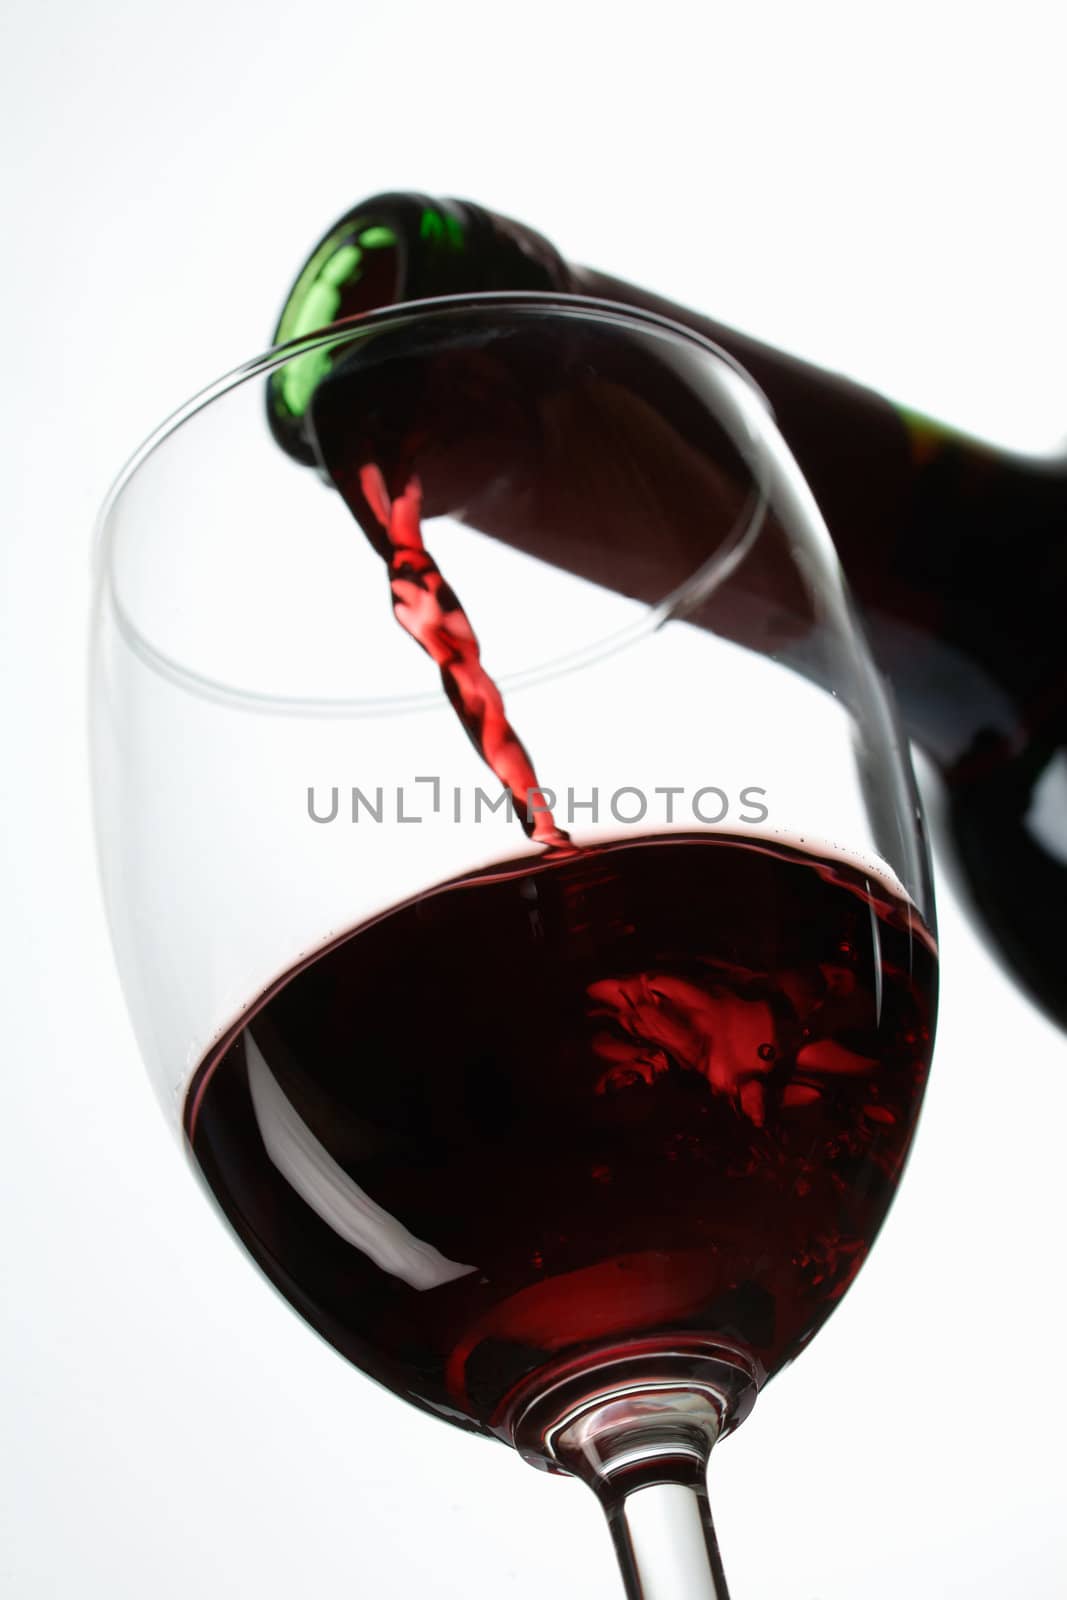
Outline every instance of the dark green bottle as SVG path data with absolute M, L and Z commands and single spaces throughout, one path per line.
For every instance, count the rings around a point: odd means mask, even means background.
M 905 410 L 857 384 L 811 366 L 612 276 L 569 264 L 541 234 L 469 202 L 384 193 L 350 210 L 320 240 L 298 277 L 274 335 L 277 343 L 377 307 L 444 295 L 505 289 L 562 292 L 645 308 L 703 334 L 739 361 L 759 384 L 822 509 L 865 617 L 875 656 L 895 687 L 908 732 L 932 757 L 946 780 L 949 816 L 966 890 L 1007 962 L 1046 1011 L 1067 1025 L 1067 458 L 1045 463 L 997 450 Z M 270 382 L 269 421 L 279 445 L 307 465 L 315 460 L 303 423 L 308 400 L 331 358 L 313 352 Z

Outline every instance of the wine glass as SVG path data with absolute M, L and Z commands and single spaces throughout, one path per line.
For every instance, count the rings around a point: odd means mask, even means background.
M 653 315 L 559 295 L 480 294 L 381 310 L 273 349 L 194 398 L 139 450 L 113 488 L 98 526 L 93 645 L 93 753 L 100 861 L 117 958 L 142 1051 L 166 1113 L 219 1207 L 271 1283 L 349 1361 L 414 1405 L 592 1486 L 607 1512 L 630 1596 L 727 1595 L 704 1490 L 708 1453 L 819 1328 L 855 1276 L 885 1215 L 908 1152 L 930 1059 L 937 975 L 928 858 L 906 749 L 848 601 L 827 530 L 758 390 L 716 346 Z

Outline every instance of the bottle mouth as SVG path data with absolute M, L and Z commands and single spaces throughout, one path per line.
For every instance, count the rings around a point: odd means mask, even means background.
M 280 346 L 393 305 L 460 294 L 506 291 L 556 292 L 571 288 L 569 269 L 550 243 L 528 227 L 469 202 L 396 191 L 371 197 L 345 213 L 323 236 L 305 261 L 285 302 L 271 343 Z M 334 352 L 325 344 L 277 373 L 268 387 L 268 420 L 275 442 L 294 459 L 309 467 L 318 464 L 304 421 L 315 388 L 329 374 Z
M 320 240 L 298 275 L 274 331 L 273 345 L 288 343 L 342 321 L 393 305 L 407 298 L 408 252 L 405 234 L 387 208 L 375 208 L 347 214 Z M 268 389 L 268 418 L 277 444 L 306 464 L 314 465 L 314 454 L 304 434 L 303 422 L 314 391 L 330 369 L 333 353 L 329 346 L 320 346 L 293 360 L 271 377 Z

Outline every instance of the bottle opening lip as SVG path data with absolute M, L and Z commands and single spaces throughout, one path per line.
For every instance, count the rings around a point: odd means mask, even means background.
M 283 344 L 347 318 L 397 303 L 405 299 L 409 273 L 408 231 L 390 208 L 371 204 L 347 214 L 324 235 L 306 259 L 293 282 L 272 336 L 272 344 Z M 336 299 L 332 314 L 326 303 Z
M 297 274 L 272 335 L 273 344 L 286 344 L 338 324 L 403 302 L 410 292 L 410 224 L 393 206 L 371 202 L 343 216 L 320 240 Z M 318 346 L 299 356 L 271 375 L 267 388 L 267 420 L 276 444 L 303 466 L 315 466 L 314 451 L 305 429 L 306 415 L 317 385 L 329 374 L 333 348 Z
M 410 243 L 421 235 L 423 218 L 440 204 L 421 194 L 387 191 L 363 199 L 347 210 L 326 229 L 306 256 L 286 296 L 286 308 L 290 305 L 309 269 L 317 268 L 348 241 L 368 251 L 385 248 L 394 250 L 399 269 L 397 277 L 396 298 L 401 300 L 410 289 Z M 286 317 L 284 309 L 278 321 L 279 330 Z M 276 331 L 274 343 L 284 342 Z
M 296 275 L 275 328 L 272 344 L 281 344 L 351 316 L 420 298 L 425 290 L 418 269 L 419 248 L 440 249 L 447 255 L 463 252 L 476 209 L 458 202 L 437 200 L 415 192 L 386 192 L 364 199 L 344 213 L 319 239 Z M 342 290 L 343 309 L 315 320 L 316 305 L 307 306 L 307 297 L 325 277 L 326 287 Z M 473 293 L 480 285 L 472 281 L 468 290 Z M 385 265 L 389 271 L 367 271 Z

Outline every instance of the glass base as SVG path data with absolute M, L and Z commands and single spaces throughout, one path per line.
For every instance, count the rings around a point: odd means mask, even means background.
M 697 1335 L 675 1336 L 592 1352 L 540 1371 L 510 1396 L 498 1428 L 531 1466 L 578 1476 L 608 1502 L 650 1483 L 702 1481 L 711 1445 L 741 1424 L 751 1409 L 764 1374 L 751 1356 L 734 1345 Z

